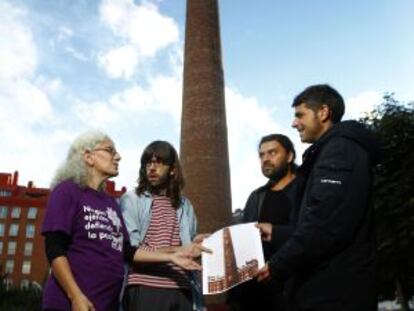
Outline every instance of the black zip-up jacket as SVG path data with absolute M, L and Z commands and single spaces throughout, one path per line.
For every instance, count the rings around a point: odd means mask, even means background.
M 368 311 L 377 309 L 377 303 L 375 287 L 375 261 L 376 255 L 375 232 L 373 220 L 373 208 L 371 202 L 371 168 L 377 161 L 379 153 L 379 145 L 372 134 L 355 121 L 345 121 L 335 125 L 329 130 L 304 153 L 303 163 L 298 170 L 296 179 L 297 187 L 297 203 L 291 216 L 291 224 L 294 229 L 289 239 L 269 261 L 269 268 L 273 278 L 289 279 L 287 290 L 292 310 L 317 310 Z

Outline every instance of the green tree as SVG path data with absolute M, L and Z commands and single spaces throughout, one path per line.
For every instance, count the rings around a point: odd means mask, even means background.
M 41 296 L 42 294 L 40 289 L 34 286 L 29 286 L 23 289 L 16 287 L 12 287 L 6 288 L 3 281 L 0 284 L 0 311 L 41 311 Z
M 378 264 L 379 275 L 378 280 L 379 300 L 393 299 L 396 293 L 403 310 L 409 310 L 408 300 L 414 295 L 414 181 L 414 102 L 406 104 L 400 102 L 394 98 L 394 94 L 385 94 L 383 103 L 370 114 L 362 120 L 380 138 L 382 145 L 381 161 L 375 170 L 374 189 L 374 202 L 376 217 L 378 248 L 379 259 Z

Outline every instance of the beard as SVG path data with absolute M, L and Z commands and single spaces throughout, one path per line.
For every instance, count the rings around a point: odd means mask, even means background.
M 272 183 L 276 183 L 285 176 L 287 175 L 289 168 L 289 164 L 287 163 L 283 163 L 282 165 L 278 167 L 274 167 L 270 172 L 263 172 L 264 175 L 272 181 Z
M 154 194 L 159 194 L 163 192 L 167 189 L 169 184 L 170 178 L 169 174 L 167 174 L 163 176 L 160 176 L 158 181 L 154 183 L 148 182 L 149 184 L 150 192 Z

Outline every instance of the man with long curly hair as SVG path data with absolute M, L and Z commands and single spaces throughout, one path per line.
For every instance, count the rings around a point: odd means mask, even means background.
M 139 171 L 138 185 L 135 190 L 127 193 L 121 198 L 121 207 L 132 245 L 148 251 L 171 250 L 173 251 L 201 240 L 198 236 L 195 240 L 197 223 L 193 208 L 189 200 L 181 194 L 184 184 L 183 174 L 177 153 L 173 146 L 165 141 L 154 141 L 146 147 L 141 157 L 141 165 Z M 145 310 L 164 311 L 175 310 L 192 311 L 199 300 L 199 286 L 193 273 L 186 271 L 174 264 L 166 263 L 153 263 L 145 265 L 131 265 L 129 269 L 127 286 L 124 298 L 124 306 L 126 311 L 135 310 Z M 195 243 L 195 253 L 200 250 Z

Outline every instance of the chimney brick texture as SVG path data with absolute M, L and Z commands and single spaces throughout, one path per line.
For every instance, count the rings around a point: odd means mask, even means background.
M 183 101 L 182 109 L 180 154 L 186 181 L 185 194 L 193 203 L 199 222 L 199 232 L 212 232 L 231 223 L 231 203 L 230 180 L 227 132 L 224 90 L 224 80 L 221 55 L 219 17 L 217 0 L 187 0 L 184 66 Z

